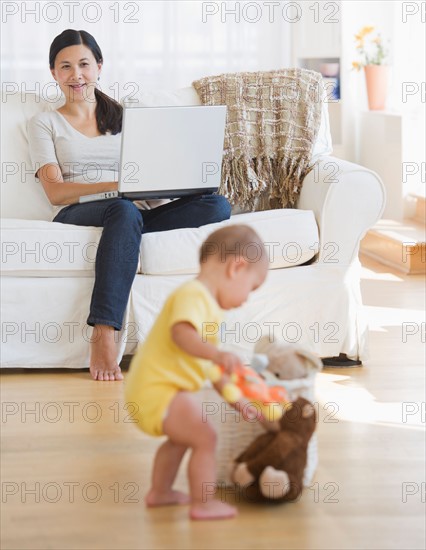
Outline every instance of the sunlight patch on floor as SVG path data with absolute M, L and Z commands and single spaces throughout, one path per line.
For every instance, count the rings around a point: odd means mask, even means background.
M 373 394 L 353 380 L 350 376 L 321 373 L 317 376 L 316 395 L 322 408 L 329 417 L 329 422 L 342 420 L 360 423 L 375 424 L 383 424 L 396 427 L 424 430 L 426 412 L 425 403 L 413 402 L 378 402 Z
M 419 309 L 391 307 L 364 306 L 364 315 L 367 316 L 370 330 L 377 330 L 382 329 L 387 326 L 400 326 L 402 331 L 404 323 L 407 336 L 416 329 L 415 325 L 420 328 L 421 323 L 425 321 L 425 314 L 421 302 L 419 305 Z M 409 327 L 408 324 L 414 324 L 413 327 Z

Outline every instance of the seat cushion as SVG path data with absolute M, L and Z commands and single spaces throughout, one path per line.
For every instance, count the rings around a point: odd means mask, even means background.
M 246 224 L 251 226 L 257 231 L 264 242 L 268 252 L 270 263 L 270 269 L 275 269 L 300 265 L 311 259 L 318 251 L 319 238 L 317 225 L 312 211 L 292 209 L 282 209 L 234 215 L 229 220 L 196 228 L 177 229 L 165 232 L 148 233 L 143 236 L 141 246 L 141 267 L 142 273 L 155 275 L 186 274 L 194 274 L 199 272 L 199 262 L 198 258 L 200 246 L 207 236 L 215 230 L 230 224 Z
M 198 228 L 188 228 L 144 234 L 142 238 L 140 272 L 153 275 L 194 274 L 198 273 L 199 265 L 198 255 L 201 244 L 210 233 L 219 228 L 231 224 L 240 223 L 252 226 L 259 234 L 264 242 L 268 252 L 271 269 L 300 265 L 311 259 L 318 251 L 318 231 L 313 212 L 307 210 L 285 209 L 235 215 L 225 222 L 211 224 Z M 1 219 L 1 268 L 3 276 L 46 277 L 95 276 L 95 259 L 102 228 L 81 226 L 35 220 Z M 253 255 L 258 252 L 253 248 Z
M 10 276 L 45 277 L 80 276 L 93 276 L 97 249 L 102 230 L 102 228 L 81 226 L 51 222 L 36 220 L 10 219 L 1 219 L 1 263 L 2 275 Z

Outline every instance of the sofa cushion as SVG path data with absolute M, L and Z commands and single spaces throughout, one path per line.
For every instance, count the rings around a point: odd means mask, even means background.
M 270 263 L 270 269 L 292 267 L 303 264 L 312 258 L 318 251 L 318 244 L 319 238 L 317 225 L 312 211 L 292 209 L 283 209 L 241 214 L 232 216 L 230 220 L 195 228 L 178 229 L 165 232 L 148 233 L 143 236 L 141 246 L 141 267 L 142 273 L 156 275 L 179 274 L 193 274 L 198 273 L 199 267 L 198 255 L 201 244 L 209 234 L 218 228 L 237 223 L 250 225 L 257 231 L 264 242 L 268 252 Z M 253 261 L 257 252 L 253 246 Z
M 153 90 L 130 95 L 123 98 L 121 102 L 123 106 L 127 108 L 136 107 L 146 107 L 198 105 L 202 104 L 200 99 L 194 87 L 192 85 L 187 87 L 173 90 L 163 89 Z
M 93 276 L 95 263 L 96 253 L 102 230 L 96 227 L 88 227 L 35 220 L 11 219 L 2 219 L 1 224 L 1 263 L 2 275 L 32 277 Z
M 267 211 L 236 215 L 224 222 L 208 225 L 198 228 L 188 228 L 144 234 L 141 245 L 141 267 L 139 271 L 145 274 L 196 274 L 199 269 L 198 255 L 201 244 L 210 233 L 219 228 L 229 224 L 240 223 L 251 225 L 259 234 L 264 241 L 269 255 L 271 269 L 300 265 L 311 259 L 318 250 L 318 231 L 313 212 L 305 210 L 288 209 Z M 1 224 L 1 268 L 3 276 L 46 277 L 94 276 L 95 258 L 102 230 L 101 228 L 41 221 L 16 219 L 2 219 Z M 257 251 L 253 246 L 253 261 Z
M 62 103 L 61 99 L 51 100 L 44 99 L 33 93 L 22 94 L 18 93 L 2 93 L 1 98 L 1 147 L 2 169 L 1 204 L 1 218 L 15 218 L 41 220 L 51 220 L 53 216 L 53 208 L 46 196 L 40 182 L 35 178 L 29 152 L 27 133 L 27 123 L 32 117 L 41 112 L 58 108 Z
M 153 91 L 143 92 L 139 94 L 133 94 L 123 98 L 122 103 L 126 108 L 139 107 L 173 106 L 186 105 L 202 105 L 200 98 L 193 85 L 188 87 L 172 90 L 162 89 Z M 333 152 L 329 118 L 327 92 L 324 86 L 321 91 L 321 95 L 320 100 L 322 104 L 320 126 L 316 140 L 313 149 L 311 159 L 313 163 L 322 156 L 329 155 Z
M 33 93 L 6 92 L 1 93 L 1 154 L 2 160 L 1 217 L 40 220 L 51 220 L 53 216 L 53 207 L 49 202 L 39 181 L 35 179 L 30 160 L 27 136 L 27 122 L 31 117 L 40 112 L 56 109 L 62 105 L 63 99 L 58 93 L 53 97 L 41 97 Z M 197 105 L 202 104 L 193 86 L 172 90 L 155 90 L 122 99 L 125 106 Z M 332 150 L 327 101 L 323 100 L 320 129 L 313 150 L 312 161 L 314 162 L 321 156 L 330 154 Z

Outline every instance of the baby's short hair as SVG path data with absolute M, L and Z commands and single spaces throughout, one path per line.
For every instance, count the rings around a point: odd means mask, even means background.
M 250 263 L 255 263 L 268 258 L 264 244 L 257 233 L 249 225 L 236 224 L 232 224 L 217 230 L 208 236 L 201 246 L 200 255 L 200 264 L 207 262 L 209 258 L 215 258 L 222 262 L 226 262 L 230 257 L 243 258 Z

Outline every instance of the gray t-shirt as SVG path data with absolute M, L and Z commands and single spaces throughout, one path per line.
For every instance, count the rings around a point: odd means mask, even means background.
M 43 166 L 50 163 L 59 165 L 64 181 L 70 181 L 78 183 L 92 183 L 118 181 L 121 140 L 121 133 L 115 135 L 107 134 L 91 138 L 86 136 L 74 128 L 59 112 L 54 110 L 40 113 L 31 118 L 28 123 L 28 130 L 29 150 L 33 168 L 35 173 Z M 135 201 L 136 206 L 141 209 L 152 208 L 169 201 Z M 68 205 L 54 206 L 54 217 L 62 209 Z

